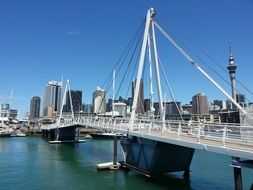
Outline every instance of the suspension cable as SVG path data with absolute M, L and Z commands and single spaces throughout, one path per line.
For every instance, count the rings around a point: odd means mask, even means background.
M 213 62 L 222 70 L 227 74 L 229 74 L 229 72 L 217 61 L 209 55 L 202 49 L 200 48 L 194 43 L 189 39 L 185 37 L 186 40 L 188 41 L 196 48 L 202 53 L 209 59 Z M 253 95 L 253 92 L 248 88 L 241 82 L 240 81 L 237 77 L 236 79 L 235 79 L 237 83 L 241 85 L 246 91 L 252 95 Z M 240 93 L 237 89 L 235 90 Z M 249 100 L 246 98 L 249 102 L 251 100 Z
M 125 72 L 121 81 L 119 87 L 117 91 L 116 96 L 117 97 L 120 91 L 125 78 L 127 73 L 129 70 L 129 68 L 132 62 L 134 56 L 136 52 L 138 46 L 140 46 L 141 42 L 140 44 L 141 40 L 141 35 L 140 35 L 136 44 L 133 52 L 131 56 Z
M 145 21 L 146 20 L 143 20 L 137 30 L 132 38 L 123 52 L 123 53 L 120 57 L 119 59 L 114 66 L 112 70 L 103 84 L 102 87 L 103 88 L 108 81 L 112 76 L 113 70 L 116 70 L 117 66 L 121 63 L 122 66 L 122 62 L 123 63 L 125 59 L 121 62 L 121 59 L 122 61 L 124 55 L 126 54 L 126 58 L 130 50 L 133 45 L 136 38 L 140 32 L 144 25 Z
M 173 100 L 173 102 L 174 102 L 179 114 L 182 121 L 184 120 L 182 116 L 181 112 L 176 101 L 175 97 L 170 84 L 164 70 L 163 66 L 159 57 L 158 55 L 159 67 L 160 65 L 160 67 L 164 78 L 167 86 L 169 90 L 170 95 Z
M 243 114 L 247 114 L 247 111 L 238 104 L 223 88 L 214 80 L 194 61 L 177 43 L 157 24 L 159 23 L 154 22 L 155 25 L 166 38 L 166 39 L 170 41 L 179 52 L 186 58 L 189 63 L 193 66 L 200 72 L 217 88 L 228 98 L 229 98 L 232 102 Z
M 216 71 L 205 61 L 197 55 L 190 49 L 186 47 L 185 47 L 188 51 L 192 53 L 196 58 L 202 62 L 213 72 L 218 76 L 229 86 L 230 86 L 230 82 L 227 80 L 220 74 Z M 238 89 L 239 88 L 235 88 L 236 92 L 241 93 Z M 249 99 L 245 97 L 245 99 L 249 102 L 250 100 Z

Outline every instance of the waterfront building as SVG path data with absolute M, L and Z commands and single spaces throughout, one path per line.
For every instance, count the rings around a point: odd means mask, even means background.
M 153 104 L 155 110 L 154 113 L 154 115 L 160 115 L 160 111 L 159 106 L 160 108 L 159 103 L 160 102 L 154 102 L 154 106 Z
M 240 106 L 245 107 L 247 107 L 247 105 L 245 101 L 245 95 L 243 94 L 237 93 L 236 96 L 236 100 L 238 104 L 239 102 Z
M 182 109 L 185 114 L 191 114 L 192 112 L 192 104 L 184 104 L 186 105 L 182 105 Z
M 226 100 L 226 109 L 229 110 L 236 110 L 235 106 L 232 102 L 231 100 Z
M 180 115 L 181 111 L 181 102 L 173 101 L 169 101 L 171 102 L 166 102 L 165 105 L 165 111 L 166 117 L 176 117 Z
M 92 110 L 92 105 L 90 104 L 83 104 L 83 113 L 87 114 L 91 114 Z
M 57 81 L 49 81 L 45 88 L 44 100 L 43 111 L 43 115 L 48 117 L 55 116 L 59 114 L 61 105 L 62 97 L 62 83 Z
M 144 110 L 147 114 L 148 111 L 149 113 L 151 109 L 150 108 L 151 104 L 150 106 L 150 99 L 144 99 Z
M 226 109 L 226 104 L 225 106 L 224 101 L 220 100 L 215 100 L 213 101 L 213 105 L 217 110 L 219 107 L 219 110 Z
M 200 114 L 205 115 L 209 114 L 209 110 L 207 96 L 203 93 L 199 93 L 197 94 L 192 97 L 192 114 Z
M 114 102 L 114 111 L 118 113 L 120 115 L 118 116 L 126 117 L 127 113 L 127 105 L 124 103 L 120 102 L 116 102 L 115 104 Z
M 132 97 L 129 97 L 126 103 L 130 108 L 131 110 L 133 101 Z
M 106 105 L 106 112 L 111 112 L 112 110 L 112 99 L 108 99 L 108 103 Z
M 93 93 L 93 113 L 98 114 L 105 114 L 106 110 L 106 91 L 102 89 L 99 87 L 97 87 L 95 91 Z
M 144 113 L 144 86 L 142 78 L 140 82 L 140 86 L 139 95 L 137 101 L 136 114 L 139 115 L 143 115 Z M 134 95 L 136 83 L 137 80 L 136 80 L 132 82 L 132 100 L 134 97 Z
M 76 113 L 80 113 L 82 110 L 82 91 L 78 90 L 71 90 L 66 92 L 66 104 L 65 111 L 69 113 L 71 112 L 71 108 L 70 99 L 71 101 L 72 99 L 73 112 Z M 70 98 L 71 95 L 71 99 Z
M 37 96 L 35 96 L 31 99 L 30 104 L 30 117 L 31 119 L 35 119 L 40 117 L 40 110 L 41 98 Z
M 10 116 L 8 116 L 12 119 L 18 119 L 18 110 L 14 109 L 10 109 Z
M 125 99 L 121 96 L 119 96 L 119 102 L 127 104 L 127 100 Z
M 10 104 L 6 104 L 5 103 L 1 104 L 1 117 L 3 117 L 8 118 L 10 113 Z

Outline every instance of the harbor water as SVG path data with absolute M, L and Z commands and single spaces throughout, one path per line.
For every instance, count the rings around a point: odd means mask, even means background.
M 231 166 L 231 158 L 227 156 L 196 150 L 193 159 L 191 167 L 190 179 L 187 180 L 182 177 L 183 173 L 176 173 L 159 176 L 149 179 L 142 175 L 133 171 L 128 172 L 123 170 L 113 171 L 106 170 L 102 171 L 97 171 L 96 164 L 106 162 L 112 161 L 113 157 L 113 140 L 89 139 L 84 143 L 76 144 L 50 144 L 44 139 L 40 137 L 12 137 L 10 138 L 0 138 L 0 190 L 6 190 L 24 189 L 29 190 L 43 190 L 45 189 L 74 190 L 78 189 L 93 190 L 103 189 L 118 190 L 136 189 L 141 190 L 160 190 L 164 189 L 175 190 L 204 190 L 227 190 L 234 189 L 233 170 Z M 244 189 L 248 190 L 253 182 L 253 170 L 243 169 L 242 173 Z M 118 159 L 122 161 L 123 157 L 121 147 L 119 144 L 118 149 Z

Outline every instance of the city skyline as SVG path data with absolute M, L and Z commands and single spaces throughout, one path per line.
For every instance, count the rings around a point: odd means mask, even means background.
M 0 95 L 5 103 L 12 102 L 13 108 L 20 110 L 22 117 L 29 108 L 30 99 L 34 96 L 43 96 L 44 86 L 50 80 L 56 80 L 61 81 L 62 76 L 71 80 L 72 89 L 80 89 L 85 94 L 83 102 L 87 104 L 92 102 L 92 93 L 97 86 L 101 86 L 124 50 L 136 30 L 145 17 L 147 9 L 153 6 L 157 13 L 155 20 L 167 30 L 172 33 L 178 42 L 185 40 L 182 44 L 186 47 L 190 45 L 188 39 L 196 44 L 221 64 L 225 69 L 228 65 L 229 56 L 228 43 L 231 39 L 233 56 L 238 67 L 236 77 L 249 88 L 253 89 L 250 83 L 251 54 L 253 41 L 252 36 L 253 28 L 249 21 L 253 18 L 252 10 L 253 6 L 252 1 L 237 2 L 233 1 L 214 2 L 212 1 L 200 2 L 170 1 L 172 2 L 142 1 L 137 2 L 133 1 L 125 2 L 110 1 L 111 3 L 92 1 L 83 2 L 77 1 L 72 2 L 65 0 L 59 5 L 55 2 L 44 2 L 36 3 L 28 0 L 24 2 L 13 1 L 16 3 L 1 2 L 0 23 L 3 29 L 0 33 L 1 44 L 0 49 L 0 61 L 2 73 L 0 77 Z M 173 49 L 168 44 L 161 41 L 161 37 L 158 37 L 158 49 L 167 74 L 173 88 L 176 98 L 184 104 L 190 102 L 192 96 L 199 92 L 205 93 L 209 100 L 222 99 L 227 99 L 220 93 L 205 79 L 198 73 Z M 231 90 L 229 86 L 215 78 L 230 94 Z M 102 22 L 100 18 L 104 18 L 104 9 L 108 22 Z M 243 90 L 241 91 L 252 101 L 252 96 Z M 12 88 L 14 92 L 12 100 L 9 100 Z M 229 79 L 229 74 L 223 74 L 224 78 Z M 145 93 L 145 99 L 149 94 Z M 191 84 L 188 79 L 192 80 Z

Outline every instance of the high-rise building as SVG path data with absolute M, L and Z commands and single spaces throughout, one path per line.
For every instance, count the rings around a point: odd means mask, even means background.
M 18 110 L 14 109 L 10 109 L 10 118 L 13 119 L 18 119 Z
M 192 114 L 203 114 L 201 115 L 209 114 L 209 110 L 207 96 L 203 93 L 200 93 L 196 94 L 196 95 L 192 97 Z
M 31 99 L 30 104 L 30 117 L 31 119 L 35 119 L 40 117 L 40 110 L 41 98 L 37 96 L 35 96 Z
M 140 86 L 139 95 L 137 101 L 136 114 L 139 115 L 143 115 L 144 113 L 144 87 L 143 80 L 140 81 Z M 134 99 L 134 96 L 135 88 L 137 80 L 136 79 L 133 83 L 132 81 L 132 99 Z
M 9 117 L 10 113 L 10 104 L 1 104 L 1 114 L 0 112 L 1 115 L 0 116 L 3 117 Z
M 126 117 L 127 113 L 127 105 L 126 104 L 121 102 L 118 102 L 114 104 L 114 111 L 118 113 L 120 115 L 118 116 Z
M 185 112 L 183 113 L 190 114 L 192 113 L 192 104 L 184 104 L 186 105 L 182 105 L 182 110 Z
M 71 95 L 72 104 L 73 108 L 73 112 L 76 113 L 80 113 L 82 110 L 82 91 L 78 90 L 71 90 L 66 92 L 66 104 L 65 111 L 69 113 L 71 112 L 71 108 L 70 97 Z
M 144 99 L 144 110 L 145 112 L 149 112 L 151 110 L 150 99 Z
M 236 72 L 237 66 L 234 61 L 234 59 L 232 55 L 231 45 L 229 45 L 229 66 L 228 64 L 227 68 L 229 71 L 230 78 L 231 82 L 232 98 L 235 99 L 236 99 L 236 86 L 235 88 L 236 82 L 235 84 L 236 80 Z
M 218 105 L 219 109 L 220 110 L 224 109 L 227 107 L 223 104 L 225 103 L 221 100 L 214 100 L 213 103 L 214 107 L 217 107 Z
M 83 113 L 87 114 L 91 114 L 92 110 L 92 108 L 91 104 L 83 104 Z
M 172 101 L 168 102 L 165 103 L 166 107 L 165 105 L 165 110 L 166 116 L 176 116 L 180 115 L 181 109 L 181 102 L 177 102 Z
M 102 113 L 103 115 L 106 111 L 106 91 L 102 89 L 99 86 L 98 88 L 97 86 L 96 91 L 93 92 L 93 113 L 97 114 Z
M 108 103 L 106 105 L 106 112 L 111 112 L 112 110 L 112 101 L 113 103 L 112 99 L 108 99 Z
M 59 114 L 61 106 L 62 99 L 62 83 L 57 81 L 49 81 L 45 88 L 44 100 L 43 109 L 43 115 L 46 116 L 54 116 L 58 114 Z
M 239 102 L 240 106 L 245 107 L 248 105 L 245 103 L 245 95 L 243 94 L 237 93 L 236 96 L 236 100 L 238 104 Z

